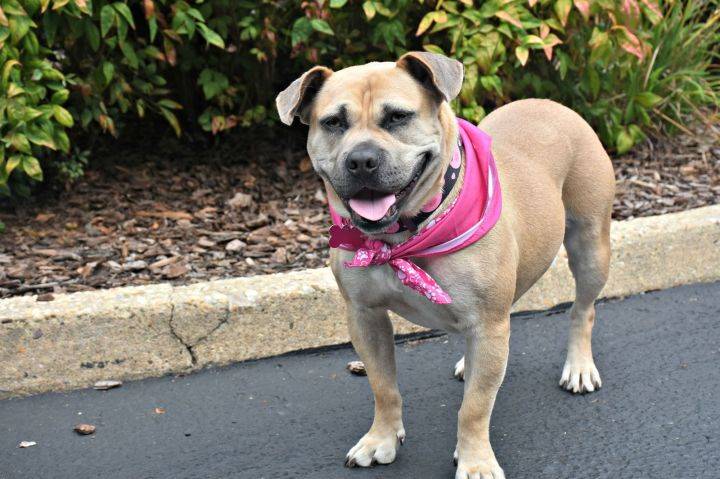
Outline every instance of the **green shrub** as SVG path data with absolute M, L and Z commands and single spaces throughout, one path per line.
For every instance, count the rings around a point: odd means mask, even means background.
M 203 0 L 0 0 L 0 192 L 26 194 L 31 183 L 43 179 L 43 168 L 52 168 L 67 180 L 79 176 L 87 162 L 84 139 L 99 132 L 119 135 L 128 116 L 164 118 L 176 133 L 196 125 L 214 135 L 233 128 L 275 123 L 274 94 L 311 65 L 319 63 L 337 68 L 369 61 L 393 59 L 408 50 L 424 49 L 454 56 L 466 65 L 466 81 L 455 107 L 459 115 L 478 122 L 490 109 L 517 98 L 536 96 L 555 98 L 580 112 L 597 129 L 606 145 L 624 153 L 648 132 L 666 127 L 682 129 L 687 114 L 703 115 L 704 107 L 717 108 L 720 83 L 712 65 L 718 54 L 720 0 L 621 0 L 429 0 L 265 0 L 259 1 Z

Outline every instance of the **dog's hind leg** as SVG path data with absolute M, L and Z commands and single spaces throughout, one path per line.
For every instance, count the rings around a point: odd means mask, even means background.
M 375 415 L 370 429 L 347 454 L 345 464 L 349 467 L 357 466 L 368 467 L 375 463 L 386 464 L 394 461 L 398 447 L 404 441 L 405 435 L 402 419 L 402 399 L 397 385 L 393 330 L 387 311 L 380 308 L 365 308 L 348 303 L 348 325 L 353 346 L 364 363 L 375 400 Z
M 574 393 L 593 392 L 602 385 L 599 373 L 594 363 L 591 344 L 592 329 L 595 317 L 594 303 L 606 283 L 608 275 L 610 256 L 610 214 L 606 213 L 603 217 L 587 218 L 577 218 L 568 213 L 564 243 L 568 254 L 569 265 L 575 279 L 576 287 L 576 297 L 570 312 L 570 327 L 567 356 L 563 369 L 560 381 L 562 387 Z

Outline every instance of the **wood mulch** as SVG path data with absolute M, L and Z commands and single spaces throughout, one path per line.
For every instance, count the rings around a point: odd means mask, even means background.
M 66 192 L 42 194 L 31 200 L 2 206 L 0 218 L 7 228 L 0 236 L 0 298 L 37 293 L 43 299 L 52 299 L 52 293 L 57 293 L 160 282 L 187 283 L 325 266 L 328 253 L 326 234 L 329 220 L 324 192 L 300 144 L 289 141 L 266 142 L 247 148 L 227 141 L 218 147 L 188 147 L 169 140 L 115 143 L 98 149 L 94 156 L 103 158 Z M 649 140 L 627 155 L 614 160 L 618 188 L 614 213 L 616 219 L 654 215 L 720 203 L 720 124 L 699 129 L 698 135 Z M 247 159 L 238 158 L 238 151 L 247 151 Z

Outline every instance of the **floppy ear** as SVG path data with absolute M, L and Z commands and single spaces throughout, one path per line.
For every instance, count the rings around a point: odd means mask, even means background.
M 303 123 L 307 124 L 309 117 L 307 109 L 310 105 L 314 97 L 320 89 L 324 81 L 333 73 L 328 67 L 316 66 L 307 71 L 300 77 L 294 81 L 276 97 L 276 105 L 281 121 L 287 125 L 291 125 L 295 116 L 299 116 Z
M 402 56 L 396 63 L 398 67 L 406 70 L 425 87 L 436 93 L 444 100 L 450 102 L 458 95 L 462 87 L 464 68 L 461 62 L 439 54 L 424 52 L 409 52 Z

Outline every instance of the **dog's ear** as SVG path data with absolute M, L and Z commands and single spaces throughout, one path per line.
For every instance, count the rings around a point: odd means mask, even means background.
M 406 70 L 419 82 L 444 100 L 450 102 L 458 95 L 462 87 L 464 68 L 462 63 L 454 59 L 438 54 L 426 52 L 408 52 L 397 61 L 397 66 Z
M 308 124 L 309 120 L 309 108 L 313 99 L 326 79 L 333 73 L 328 67 L 316 66 L 307 71 L 300 77 L 294 81 L 276 97 L 276 105 L 281 121 L 287 125 L 291 125 L 295 116 L 299 116 L 303 123 Z

